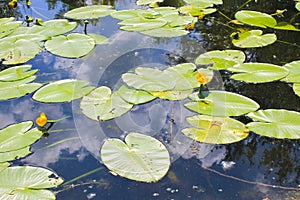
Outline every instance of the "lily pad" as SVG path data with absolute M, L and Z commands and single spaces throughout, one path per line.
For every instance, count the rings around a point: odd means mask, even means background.
M 276 24 L 277 25 L 273 27 L 274 29 L 285 30 L 296 31 L 300 31 L 300 29 L 298 29 L 294 26 L 286 22 L 280 22 Z
M 42 86 L 42 84 L 38 83 L 29 83 L 36 79 L 36 77 L 35 76 L 31 76 L 29 77 L 24 79 L 11 82 L 4 82 L 0 81 L 0 100 L 6 100 L 10 99 L 24 96 L 33 92 Z
M 12 161 L 26 156 L 27 155 L 31 153 L 30 148 L 30 146 L 28 146 L 26 147 L 21 149 L 5 152 L 0 152 L 0 163 L 8 161 Z
M 119 96 L 127 102 L 131 104 L 141 104 L 154 100 L 156 97 L 145 91 L 141 90 L 130 89 L 124 85 L 122 86 L 121 86 L 117 92 Z
M 203 8 L 212 7 L 214 4 L 218 5 L 216 4 L 223 4 L 223 1 L 221 0 L 184 0 L 185 2 L 194 6 L 200 7 Z
M 246 128 L 244 124 L 234 119 L 227 117 L 215 117 L 203 115 L 195 115 L 197 116 L 188 117 L 187 120 L 188 123 L 196 127 L 197 128 L 188 128 L 181 130 L 186 136 L 191 138 L 194 140 L 201 142 L 213 144 L 227 144 L 237 142 L 244 139 L 248 136 L 249 132 Z
M 162 27 L 145 31 L 143 31 L 140 33 L 154 37 L 177 37 L 185 35 L 189 33 L 189 31 L 187 31 L 182 28 L 172 28 L 167 26 L 163 26 L 165 27 Z
M 5 162 L 1 163 L 0 164 L 0 172 L 7 168 L 10 164 L 11 163 Z
M 297 3 L 296 3 L 295 7 L 299 12 L 300 10 L 300 2 L 299 2 Z
M 14 124 L 0 130 L 0 153 L 3 153 L 10 152 L 22 149 L 32 144 L 38 140 L 44 134 L 36 128 L 30 129 L 32 127 L 33 123 L 32 121 L 25 121 L 27 122 L 22 122 L 18 124 Z
M 114 11 L 112 8 L 112 6 L 104 5 L 91 5 L 93 6 L 89 6 L 77 8 L 71 10 L 64 14 L 64 17 L 72 19 L 78 19 L 76 20 L 85 19 L 95 19 L 107 16 L 114 12 Z
M 248 123 L 246 126 L 252 131 L 260 135 L 281 139 L 285 138 L 290 139 L 300 139 L 300 113 L 294 111 L 290 111 L 282 109 L 268 109 L 266 110 L 260 110 L 256 112 L 248 113 L 250 114 L 246 115 L 256 121 L 254 122 Z
M 294 83 L 293 85 L 293 89 L 296 95 L 298 95 L 300 98 L 300 83 Z
M 67 102 L 80 98 L 89 93 L 95 88 L 91 86 L 87 86 L 89 83 L 85 81 L 81 80 L 71 79 L 66 79 L 62 80 L 56 81 L 44 86 L 41 88 L 36 92 L 35 93 L 32 98 L 37 101 L 42 102 L 50 103 Z
M 230 116 L 237 116 L 242 115 L 256 110 L 260 107 L 256 102 L 251 99 L 241 95 L 234 93 L 223 91 L 210 91 L 208 95 L 205 99 L 199 99 L 197 94 L 195 93 L 189 97 L 195 102 L 189 102 L 184 104 L 187 108 L 198 113 L 211 116 L 217 116 L 221 117 Z
M 0 34 L 0 38 L 4 38 L 6 36 L 14 32 L 22 23 L 21 21 L 13 21 L 15 22 L 9 21 L 12 19 L 10 18 L 2 18 L 5 19 L 1 21 L 0 24 L 0 30 L 1 30 Z
M 26 78 L 31 76 L 35 74 L 38 70 L 30 70 L 32 66 L 30 65 L 20 65 L 22 66 L 17 66 L 6 69 L 0 72 L 0 81 L 14 81 Z
M 296 60 L 298 61 L 294 61 L 286 64 L 283 66 L 289 70 L 289 74 L 283 79 L 281 80 L 287 82 L 291 82 L 300 83 L 300 60 Z
M 258 12 L 258 11 L 243 10 L 235 13 L 235 18 L 241 22 L 249 25 L 261 27 L 261 28 L 274 27 L 277 23 L 276 19 L 272 17 L 272 16 L 265 13 Z
M 52 39 L 45 42 L 45 48 L 52 53 L 59 56 L 70 58 L 78 58 L 86 55 L 91 51 L 94 49 L 95 44 L 95 40 L 92 38 L 86 35 L 77 33 L 72 33 L 66 36 L 61 35 L 53 37 Z
M 50 170 L 39 167 L 25 166 L 15 166 L 13 167 L 9 167 L 3 170 L 0 174 L 0 195 L 2 199 L 11 200 L 20 199 L 43 200 L 55 200 L 55 195 L 50 191 L 44 189 L 57 187 L 59 185 L 64 181 Z
M 250 30 L 252 31 L 247 31 L 238 34 L 238 39 L 232 38 L 232 42 L 234 46 L 242 48 L 250 48 L 261 47 L 269 45 L 275 42 L 277 39 L 276 35 L 272 33 L 268 34 L 262 34 L 264 33 L 260 30 Z
M 236 50 L 225 50 L 219 51 L 221 50 L 216 50 L 214 51 L 210 51 L 200 55 L 196 58 L 195 63 L 195 64 L 204 65 L 208 65 L 212 63 L 213 63 L 213 66 L 209 69 L 224 70 L 234 66 L 235 64 L 242 63 L 245 61 L 245 55 L 242 51 Z
M 138 5 L 147 5 L 159 2 L 163 2 L 165 0 L 139 0 L 135 3 Z
M 237 74 L 232 75 L 231 78 L 237 80 L 253 83 L 259 83 L 270 82 L 275 81 L 281 79 L 289 74 L 289 70 L 283 67 L 271 64 L 265 63 L 245 63 L 236 65 L 232 68 L 226 69 L 233 72 L 237 72 Z
M 152 137 L 145 135 L 137 133 L 129 133 L 126 137 L 124 142 L 119 139 L 115 139 L 111 138 L 106 140 L 103 145 L 101 149 L 101 158 L 105 166 L 114 173 L 126 178 L 137 181 L 148 182 L 155 182 L 159 180 L 165 176 L 170 166 L 170 157 L 168 152 L 165 146 L 159 141 Z
M 168 23 L 167 22 L 167 21 L 160 19 L 149 19 L 135 18 L 131 18 L 133 19 L 128 19 L 121 22 L 119 24 L 124 26 L 119 27 L 121 28 L 119 29 L 130 31 L 144 31 L 153 29 L 161 27 Z
M 157 97 L 161 99 L 172 100 L 183 100 L 187 98 L 188 98 L 189 95 L 192 94 L 193 90 L 191 89 L 187 90 L 173 90 L 169 91 L 155 92 L 151 92 L 151 94 L 155 97 Z
M 87 35 L 94 39 L 96 44 L 104 44 L 108 43 L 108 39 L 109 40 L 107 37 L 103 36 L 104 35 L 90 33 L 90 34 Z
M 88 117 L 94 120 L 107 120 L 115 118 L 129 111 L 133 106 L 134 105 L 127 102 L 116 93 L 112 94 L 111 89 L 105 86 L 101 86 L 92 91 L 91 93 L 86 96 L 84 96 L 80 104 L 80 108 L 81 108 L 83 113 Z

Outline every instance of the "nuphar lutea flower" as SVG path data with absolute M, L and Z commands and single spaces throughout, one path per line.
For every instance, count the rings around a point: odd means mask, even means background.
M 42 112 L 38 118 L 36 120 L 36 124 L 41 127 L 45 126 L 47 123 L 47 118 L 45 114 L 45 113 Z
M 206 74 L 202 72 L 201 72 L 197 74 L 196 77 L 199 83 L 202 85 L 206 84 L 209 80 L 206 76 Z

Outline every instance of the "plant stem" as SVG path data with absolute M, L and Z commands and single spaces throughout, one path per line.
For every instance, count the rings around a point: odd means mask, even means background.
M 252 1 L 253 0 L 248 0 L 244 3 L 239 7 L 238 7 L 236 11 L 240 10 L 242 8 Z

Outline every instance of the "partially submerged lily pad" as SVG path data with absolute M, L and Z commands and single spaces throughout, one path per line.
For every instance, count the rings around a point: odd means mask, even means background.
M 249 30 L 251 31 L 247 31 L 240 33 L 236 33 L 238 34 L 237 38 L 233 37 L 232 40 L 233 45 L 237 47 L 244 48 L 250 48 L 261 47 L 269 45 L 275 42 L 277 39 L 276 35 L 272 33 L 266 34 L 262 34 L 264 33 L 260 30 Z
M 159 141 L 152 137 L 138 133 L 129 133 L 126 137 L 124 142 L 119 139 L 110 138 L 105 141 L 101 149 L 100 155 L 103 162 L 106 167 L 111 171 L 121 176 L 132 180 L 144 182 L 155 182 L 159 180 L 165 176 L 170 166 L 170 157 L 168 152 L 165 146 Z
M 300 139 L 300 113 L 298 112 L 281 109 L 268 109 L 266 110 L 260 110 L 256 112 L 249 113 L 247 116 L 253 119 L 255 122 L 248 123 L 246 126 L 252 131 L 260 135 L 281 139 L 287 138 L 288 139 Z
M 213 144 L 225 144 L 237 142 L 244 139 L 248 136 L 249 132 L 246 128 L 244 124 L 234 119 L 227 117 L 217 117 L 202 115 L 195 115 L 187 118 L 187 122 L 197 128 L 188 128 L 181 130 L 186 136 L 191 138 L 196 141 L 208 143 Z

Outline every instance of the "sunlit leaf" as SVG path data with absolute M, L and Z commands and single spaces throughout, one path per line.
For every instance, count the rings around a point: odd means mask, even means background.
M 154 37 L 176 37 L 188 34 L 190 32 L 185 30 L 184 30 L 181 28 L 172 28 L 167 26 L 163 26 L 165 27 L 162 27 L 150 30 L 140 32 L 146 35 L 148 35 Z
M 32 66 L 30 65 L 19 65 L 21 66 L 17 66 L 6 69 L 0 72 L 0 81 L 14 81 L 26 78 L 31 76 L 35 74 L 38 70 L 30 70 Z
M 233 72 L 237 72 L 237 74 L 232 75 L 231 78 L 237 80 L 239 80 L 252 83 L 258 83 L 269 82 L 281 79 L 289 74 L 289 70 L 283 67 L 271 64 L 263 63 L 244 63 L 242 64 L 238 64 L 231 68 L 227 69 L 228 70 Z
M 55 195 L 50 191 L 44 189 L 57 187 L 59 185 L 64 181 L 50 170 L 39 167 L 25 166 L 15 166 L 13 167 L 9 167 L 4 170 L 0 173 L 0 193 L 1 199 L 10 200 L 22 199 L 39 200 L 55 200 Z
M 22 22 L 20 21 L 9 21 L 13 18 L 3 18 L 1 22 L 0 20 L 0 38 L 2 38 L 10 34 L 22 24 Z
M 160 19 L 148 19 L 134 18 L 130 18 L 132 19 L 128 19 L 121 22 L 119 24 L 124 26 L 119 27 L 121 28 L 119 29 L 130 31 L 144 31 L 153 29 L 158 28 L 164 26 L 167 22 L 167 21 Z
M 160 19 L 162 19 L 168 22 L 170 27 L 182 27 L 188 24 L 193 22 L 195 19 L 194 17 L 190 16 L 182 16 L 178 15 L 178 13 L 176 14 L 171 14 L 162 16 Z
M 260 110 L 256 112 L 249 113 L 247 116 L 253 119 L 255 122 L 248 123 L 246 126 L 252 131 L 260 135 L 281 139 L 285 138 L 292 139 L 300 139 L 300 113 L 294 111 L 290 111 L 281 109 L 268 109 L 266 110 Z
M 232 43 L 237 47 L 244 48 L 248 48 L 261 47 L 269 45 L 275 42 L 277 39 L 276 35 L 272 33 L 268 34 L 262 34 L 264 33 L 260 30 L 250 30 L 252 31 L 247 31 L 238 34 L 238 38 L 232 38 Z
M 214 4 L 218 5 L 216 4 L 223 4 L 223 1 L 221 0 L 184 0 L 185 2 L 194 6 L 200 7 L 203 8 L 212 7 Z
M 197 16 L 204 17 L 205 15 L 213 13 L 217 11 L 217 9 L 213 8 L 207 8 L 205 9 L 203 8 L 190 5 L 186 5 L 188 6 L 183 6 L 179 8 L 180 13 L 189 14 L 192 16 Z
M 298 29 L 294 26 L 286 22 L 279 22 L 281 23 L 277 23 L 276 26 L 272 27 L 275 29 L 284 30 L 296 31 L 300 31 L 300 29 Z
M 6 152 L 0 152 L 0 163 L 8 161 L 12 161 L 23 157 L 31 153 L 30 148 L 30 146 L 28 146 L 21 149 L 15 150 L 14 150 Z
M 118 11 L 117 11 L 111 14 L 112 17 L 120 20 L 124 20 L 134 18 L 139 17 L 140 10 L 120 10 Z
M 127 102 L 116 93 L 112 94 L 111 89 L 105 86 L 101 86 L 92 91 L 91 93 L 86 96 L 84 96 L 80 104 L 80 108 L 81 108 L 83 113 L 88 117 L 94 120 L 107 120 L 115 118 L 129 111 L 133 106 L 134 105 Z
M 0 172 L 7 168 L 10 164 L 7 162 L 2 162 L 4 163 L 0 163 Z
M 44 86 L 34 93 L 33 97 L 32 98 L 37 101 L 44 102 L 52 103 L 63 102 L 68 102 L 82 97 L 90 92 L 95 88 L 91 86 L 88 86 L 89 83 L 85 81 L 81 80 L 71 79 L 63 79 L 65 80 L 61 80 L 53 82 Z
M 147 5 L 158 2 L 162 2 L 165 0 L 139 0 L 135 3 L 138 5 Z
M 293 85 L 293 89 L 296 95 L 298 95 L 300 98 L 300 83 L 294 83 Z
M 237 116 L 251 112 L 256 110 L 260 107 L 256 102 L 251 99 L 241 95 L 234 93 L 223 91 L 210 91 L 208 95 L 205 99 L 199 99 L 197 92 L 190 96 L 191 99 L 195 101 L 189 102 L 184 104 L 187 108 L 198 113 L 211 116 Z
M 165 176 L 170 166 L 170 157 L 168 152 L 165 146 L 159 141 L 149 136 L 137 133 L 129 133 L 126 137 L 124 142 L 119 139 L 115 139 L 111 138 L 106 140 L 102 146 L 100 155 L 103 162 L 106 167 L 111 171 L 121 176 L 132 180 L 146 182 L 155 182 L 159 180 Z
M 148 102 L 154 100 L 156 97 L 145 91 L 140 90 L 130 89 L 124 85 L 122 86 L 121 86 L 117 92 L 119 96 L 127 102 L 133 104 L 140 104 Z
M 299 12 L 300 10 L 300 2 L 299 2 L 297 3 L 296 3 L 295 7 Z
M 291 82 L 300 83 L 300 60 L 296 60 L 298 61 L 294 61 L 286 64 L 283 66 L 289 70 L 289 74 L 283 79 L 282 80 L 286 82 Z
M 10 152 L 13 151 L 22 149 L 32 144 L 38 140 L 43 134 L 43 133 L 36 128 L 30 129 L 32 127 L 33 123 L 32 121 L 25 121 L 27 122 L 22 122 L 18 124 L 14 124 L 0 130 L 0 153 Z
M 277 23 L 275 19 L 270 15 L 256 11 L 247 10 L 243 10 L 235 13 L 235 18 L 240 21 L 244 23 L 249 25 L 261 27 L 261 28 L 274 27 Z
M 106 37 L 102 35 L 90 33 L 90 34 L 87 35 L 94 39 L 96 44 L 103 44 L 108 43 L 108 40 L 110 40 Z
M 76 8 L 65 13 L 64 16 L 64 17 L 72 19 L 95 19 L 107 16 L 114 12 L 114 11 L 112 8 L 112 6 L 104 5 L 91 5 L 93 6 L 89 6 Z
M 211 66 L 210 68 L 218 70 L 223 70 L 234 66 L 235 64 L 242 63 L 245 61 L 245 55 L 242 51 L 236 50 L 221 50 L 223 51 L 217 50 L 213 50 L 215 51 L 210 51 L 200 55 L 196 58 L 195 63 L 196 64 L 202 65 L 206 65 L 213 64 L 212 68 Z
M 187 122 L 197 128 L 188 128 L 181 130 L 186 136 L 191 138 L 196 141 L 208 143 L 213 144 L 224 144 L 237 142 L 247 137 L 249 133 L 244 124 L 234 119 L 227 117 L 215 117 L 203 115 L 195 115 L 187 118 Z
M 42 86 L 42 84 L 36 83 L 29 83 L 36 79 L 36 77 L 35 76 L 31 76 L 29 77 L 24 79 L 11 82 L 4 82 L 0 81 L 0 100 L 6 100 L 10 99 L 24 96 L 33 92 Z
M 88 53 L 94 49 L 95 44 L 95 40 L 92 38 L 86 35 L 77 33 L 72 33 L 64 37 L 63 35 L 52 37 L 51 40 L 46 41 L 45 46 L 46 49 L 52 53 L 59 56 L 70 58 L 78 58 L 88 54 Z
M 168 91 L 155 92 L 151 92 L 152 95 L 161 99 L 174 100 L 183 100 L 187 98 L 191 93 L 192 95 L 193 90 L 192 89 L 186 90 L 173 90 L 175 89 Z

